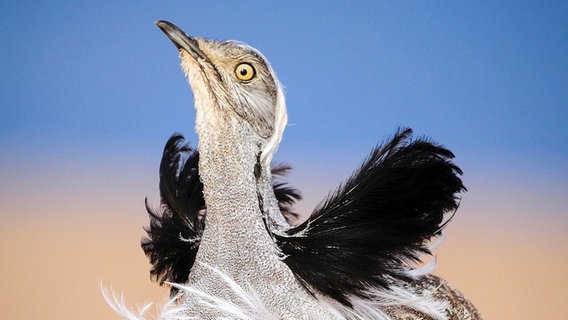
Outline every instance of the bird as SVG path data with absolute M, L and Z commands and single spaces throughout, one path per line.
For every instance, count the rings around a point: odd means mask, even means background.
M 453 161 L 454 153 L 428 138 L 414 138 L 411 128 L 400 128 L 389 138 L 374 148 L 348 179 L 331 192 L 304 221 L 299 221 L 291 206 L 302 197 L 299 191 L 283 182 L 282 178 L 291 168 L 286 165 L 272 165 L 274 155 L 282 138 L 287 119 L 284 90 L 269 62 L 257 49 L 238 41 L 220 41 L 190 36 L 171 22 L 160 20 L 155 22 L 179 51 L 182 69 L 193 91 L 198 141 L 196 150 L 188 145 L 181 134 L 172 134 L 165 146 L 160 167 L 160 207 L 154 208 L 145 200 L 150 222 L 141 245 L 152 266 L 150 273 L 161 284 L 170 285 L 171 299 L 161 308 L 160 319 L 481 319 L 481 315 L 471 301 L 445 280 L 431 274 L 436 262 L 421 263 L 424 255 L 432 255 L 431 245 L 443 237 L 442 231 L 457 212 L 461 193 L 467 191 L 461 179 L 462 171 Z M 123 319 L 144 319 L 145 306 L 137 315 L 126 308 L 122 299 L 103 290 L 104 298 Z

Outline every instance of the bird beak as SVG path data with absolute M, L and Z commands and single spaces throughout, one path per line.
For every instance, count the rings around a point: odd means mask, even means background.
M 183 49 L 189 53 L 196 60 L 200 59 L 209 60 L 207 56 L 201 50 L 198 45 L 194 38 L 188 35 L 183 31 L 175 25 L 167 21 L 161 20 L 154 22 L 166 35 L 174 44 L 179 50 Z

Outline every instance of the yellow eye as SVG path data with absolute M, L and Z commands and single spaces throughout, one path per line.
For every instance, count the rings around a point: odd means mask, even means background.
M 255 70 L 251 64 L 247 63 L 241 63 L 236 67 L 235 72 L 237 78 L 243 81 L 247 81 L 252 79 L 254 78 L 256 74 Z

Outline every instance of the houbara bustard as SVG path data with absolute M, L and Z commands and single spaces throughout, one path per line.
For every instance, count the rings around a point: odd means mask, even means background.
M 172 287 L 172 300 L 161 309 L 158 319 L 480 319 L 477 310 L 464 296 L 445 281 L 430 274 L 434 264 L 419 265 L 420 256 L 430 253 L 429 245 L 440 233 L 458 206 L 458 194 L 465 190 L 460 178 L 461 170 L 451 162 L 453 154 L 443 147 L 425 139 L 411 139 L 411 129 L 400 129 L 390 140 L 375 148 L 351 177 L 318 206 L 306 221 L 298 225 L 288 224 L 289 207 L 299 196 L 295 190 L 281 183 L 272 183 L 272 175 L 285 173 L 287 167 L 270 168 L 271 161 L 281 139 L 287 119 L 283 90 L 267 60 L 255 49 L 243 43 L 232 41 L 219 42 L 190 36 L 168 21 L 156 21 L 157 25 L 179 49 L 182 68 L 193 91 L 196 113 L 196 129 L 199 138 L 198 151 L 191 150 L 179 135 L 171 137 L 164 150 L 160 171 L 161 208 L 155 211 L 147 206 L 151 221 L 147 237 L 141 244 L 153 266 L 151 274 Z M 105 299 L 124 319 L 143 319 L 143 309 L 137 314 L 128 311 L 123 301 L 105 291 Z

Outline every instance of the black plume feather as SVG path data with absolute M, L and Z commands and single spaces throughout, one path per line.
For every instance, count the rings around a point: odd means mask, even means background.
M 358 170 L 326 200 L 316 208 L 310 218 L 300 225 L 289 230 L 286 236 L 275 236 L 285 257 L 284 261 L 309 291 L 316 290 L 331 297 L 345 305 L 351 306 L 347 296 L 353 294 L 364 297 L 369 287 L 386 287 L 394 280 L 409 280 L 409 263 L 419 261 L 421 255 L 429 252 L 427 244 L 430 239 L 439 234 L 444 225 L 444 214 L 458 208 L 457 193 L 466 190 L 460 178 L 461 170 L 449 160 L 455 157 L 449 150 L 423 139 L 410 141 L 411 129 L 398 131 L 392 139 L 385 144 L 374 149 Z
M 186 144 L 182 135 L 176 134 L 169 138 L 165 146 L 160 166 L 160 185 L 161 207 L 158 211 L 150 208 L 146 200 L 146 208 L 150 217 L 150 225 L 146 229 L 147 237 L 142 239 L 141 245 L 152 266 L 150 273 L 161 285 L 165 282 L 183 283 L 187 281 L 195 260 L 205 225 L 206 208 L 203 193 L 203 185 L 199 178 L 198 168 L 199 154 Z M 282 214 L 290 221 L 298 216 L 290 210 L 294 202 L 301 199 L 301 194 L 296 190 L 279 181 L 273 183 L 273 188 Z M 286 174 L 291 168 L 285 165 L 277 165 L 272 170 L 272 174 L 276 179 Z M 172 294 L 176 293 L 176 289 L 172 287 Z
M 146 208 L 150 218 L 150 225 L 146 230 L 148 237 L 143 239 L 141 246 L 153 267 L 149 273 L 162 285 L 165 281 L 180 283 L 186 282 L 195 260 L 204 226 L 203 216 L 205 208 L 205 203 L 203 195 L 203 184 L 199 181 L 198 168 L 199 155 L 188 146 L 181 135 L 173 135 L 166 144 L 160 166 L 160 184 L 161 206 L 160 210 L 154 210 L 149 207 L 146 198 Z
M 273 190 L 279 206 L 280 211 L 286 219 L 291 224 L 299 218 L 299 214 L 292 212 L 292 205 L 297 201 L 302 199 L 300 192 L 296 189 L 287 185 L 287 183 L 280 181 L 279 178 L 283 177 L 291 170 L 290 166 L 283 164 L 279 164 L 274 166 L 271 170 L 272 175 L 273 179 Z

